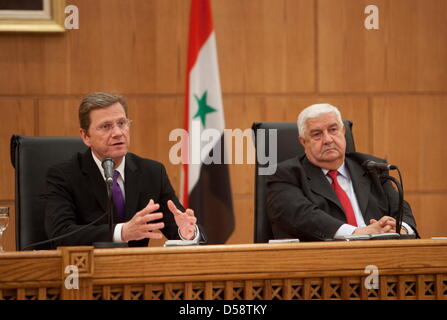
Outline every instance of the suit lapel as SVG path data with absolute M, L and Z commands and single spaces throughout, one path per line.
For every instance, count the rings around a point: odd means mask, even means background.
M 107 201 L 108 201 L 107 196 L 107 188 L 103 177 L 99 169 L 93 159 L 90 147 L 82 156 L 82 165 L 81 163 L 83 173 L 87 178 L 89 182 L 90 187 L 99 205 L 104 212 L 106 211 Z
M 139 195 L 139 182 L 138 169 L 137 165 L 133 159 L 126 154 L 125 171 L 125 197 L 126 219 L 132 217 L 137 210 Z
M 320 167 L 313 165 L 305 156 L 302 163 L 305 172 L 306 172 L 307 176 L 308 181 L 309 179 L 310 186 L 313 191 L 319 194 L 329 200 L 335 204 L 344 212 L 343 208 L 338 198 L 324 174 Z
M 354 189 L 355 193 L 361 212 L 365 218 L 365 222 L 367 221 L 366 210 L 368 203 L 369 195 L 370 193 L 371 183 L 367 173 L 360 165 L 360 164 L 350 158 L 346 157 L 345 162 L 350 174 Z

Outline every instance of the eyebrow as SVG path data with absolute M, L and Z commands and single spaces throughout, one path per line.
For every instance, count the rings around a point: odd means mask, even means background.
M 317 133 L 323 131 L 323 129 L 311 129 L 309 133 L 311 134 L 313 133 Z M 336 121 L 335 123 L 331 124 L 327 127 L 328 129 L 331 128 L 335 127 L 339 127 L 339 125 Z
M 118 121 L 122 121 L 127 119 L 124 117 L 114 120 L 107 120 L 103 122 L 100 123 L 100 125 L 107 124 L 116 123 Z

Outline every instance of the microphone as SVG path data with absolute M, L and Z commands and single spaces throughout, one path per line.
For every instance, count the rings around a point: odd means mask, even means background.
M 102 162 L 102 166 L 104 170 L 105 177 L 107 185 L 110 186 L 113 184 L 113 174 L 115 162 L 114 161 L 112 158 L 105 158 Z
M 380 163 L 370 160 L 365 160 L 362 165 L 366 170 L 371 172 L 376 171 L 380 172 L 390 170 L 394 170 L 398 168 L 394 165 L 385 163 Z

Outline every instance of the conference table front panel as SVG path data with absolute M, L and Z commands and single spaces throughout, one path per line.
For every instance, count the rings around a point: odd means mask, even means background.
M 447 299 L 447 240 L 418 239 L 414 240 L 392 240 L 266 244 L 192 246 L 151 248 L 95 249 L 91 247 L 61 247 L 56 250 L 43 251 L 9 252 L 0 254 L 0 299 L 79 299 L 116 300 L 120 299 L 203 300 L 251 300 L 376 299 Z

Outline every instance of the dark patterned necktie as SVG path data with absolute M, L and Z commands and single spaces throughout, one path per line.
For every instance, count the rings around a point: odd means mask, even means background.
M 113 179 L 112 190 L 113 202 L 115 207 L 115 211 L 118 217 L 119 222 L 124 222 L 125 216 L 125 203 L 123 194 L 121 189 L 118 183 L 118 179 L 120 175 L 119 171 L 115 170 L 114 172 Z

